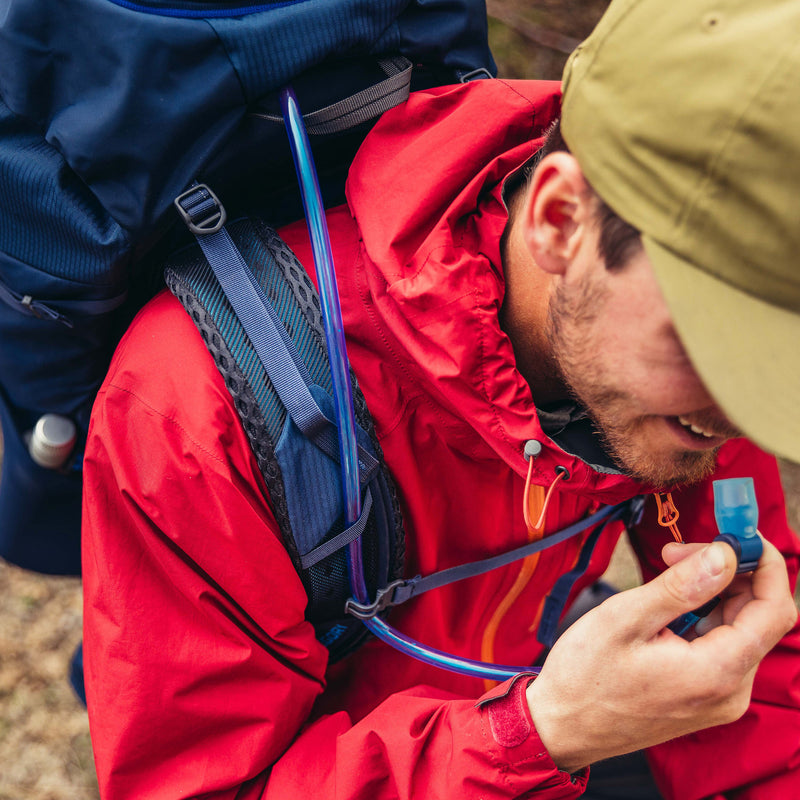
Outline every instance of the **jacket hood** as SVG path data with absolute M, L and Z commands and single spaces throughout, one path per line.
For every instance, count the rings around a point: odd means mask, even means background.
M 347 187 L 348 204 L 360 230 L 370 270 L 371 295 L 381 326 L 393 336 L 392 347 L 404 368 L 447 413 L 446 418 L 465 422 L 513 469 L 523 475 L 528 468 L 522 452 L 526 441 L 534 438 L 544 446 L 534 465 L 534 479 L 543 484 L 551 483 L 556 465 L 566 466 L 572 477 L 562 490 L 594 495 L 605 502 L 614 502 L 641 491 L 639 484 L 615 472 L 599 472 L 578 458 L 564 452 L 543 433 L 529 387 L 516 368 L 512 344 L 498 323 L 505 290 L 499 243 L 508 217 L 502 198 L 502 180 L 536 154 L 548 127 L 560 111 L 560 85 L 556 82 L 487 80 L 413 93 L 407 103 L 385 114 L 364 142 L 350 170 Z M 376 204 L 375 186 L 384 187 Z

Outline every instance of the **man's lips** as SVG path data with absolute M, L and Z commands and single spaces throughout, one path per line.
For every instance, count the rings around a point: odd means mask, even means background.
M 696 424 L 687 418 L 679 415 L 678 421 L 683 427 L 688 428 L 694 433 L 702 436 L 706 438 L 711 438 L 716 435 L 712 428 Z
M 704 427 L 691 421 L 685 417 L 665 417 L 665 420 L 671 431 L 679 440 L 683 446 L 695 450 L 703 450 L 717 448 L 733 435 L 727 430 L 723 432 L 710 427 Z

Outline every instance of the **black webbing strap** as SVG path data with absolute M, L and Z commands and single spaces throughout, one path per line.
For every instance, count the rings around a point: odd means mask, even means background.
M 311 394 L 309 387 L 311 379 L 288 333 L 226 229 L 223 227 L 209 232 L 195 232 L 195 236 L 223 290 L 255 350 L 282 403 L 302 433 L 335 461 L 339 461 L 338 440 L 335 424 L 327 418 Z M 216 198 L 204 184 L 197 184 L 174 201 L 185 218 L 204 218 L 214 207 Z M 377 461 L 369 454 L 359 447 L 359 470 L 370 476 L 377 468 Z
M 306 554 L 300 556 L 301 566 L 306 570 L 340 549 L 345 547 L 364 533 L 373 504 L 372 496 L 369 486 L 365 490 L 360 516 L 357 521 L 331 539 L 323 543 Z
M 333 104 L 303 115 L 304 121 L 308 135 L 327 135 L 349 130 L 363 123 L 376 118 L 391 108 L 406 100 L 409 96 L 413 64 L 402 55 L 378 60 L 378 64 L 387 77 L 383 80 Z M 281 116 L 264 113 L 254 113 L 255 116 L 274 122 L 284 122 Z
M 606 521 L 600 530 L 613 520 L 622 519 L 630 520 L 640 515 L 644 498 L 638 497 L 613 506 L 606 506 L 582 520 L 549 536 L 496 556 L 443 570 L 424 577 L 420 576 L 396 581 L 377 593 L 375 601 L 371 604 L 360 604 L 351 599 L 345 608 L 348 612 L 360 618 L 370 618 L 386 608 L 400 604 L 422 593 L 493 570 L 562 543 L 583 531 L 601 522 Z

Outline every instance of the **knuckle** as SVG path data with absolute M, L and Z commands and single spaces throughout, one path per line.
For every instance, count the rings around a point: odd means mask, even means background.
M 735 661 L 733 668 L 741 674 L 744 674 L 760 662 L 769 650 L 760 637 L 750 637 L 743 643 L 740 651 Z
M 681 578 L 677 570 L 668 570 L 662 574 L 662 587 L 670 599 L 681 605 L 688 603 L 690 599 L 685 582 Z
M 712 707 L 718 706 L 725 703 L 736 688 L 727 672 L 719 671 L 715 674 L 705 675 L 705 679 L 696 681 L 694 689 L 695 697 L 695 701 Z
M 711 674 L 706 674 L 703 679 L 696 679 L 694 687 L 694 695 L 693 700 L 696 704 L 713 707 L 718 706 L 726 702 L 731 693 L 735 688 L 729 684 L 729 678 L 723 674 L 715 676 Z
M 598 617 L 609 617 L 613 618 L 623 612 L 625 607 L 625 602 L 622 595 L 626 593 L 619 593 L 613 594 L 593 609 Z
M 718 687 L 706 700 L 707 707 L 714 710 L 711 713 L 717 724 L 728 724 L 741 718 L 746 712 L 750 705 L 750 693 L 748 687 L 740 683 L 730 691 L 721 691 L 722 687 Z M 730 685 L 727 689 L 731 689 Z
M 753 639 L 743 642 L 741 646 L 729 654 L 722 682 L 726 687 L 726 694 L 733 695 L 739 687 L 742 681 L 758 664 L 764 656 L 766 651 L 760 641 Z
M 726 671 L 716 683 L 715 690 L 716 699 L 720 702 L 727 702 L 731 700 L 740 689 L 741 680 L 740 676 L 731 671 Z
M 748 692 L 740 691 L 729 699 L 725 706 L 725 716 L 727 722 L 733 722 L 739 719 L 745 714 L 749 707 L 750 703 L 750 696 Z
M 785 609 L 785 613 L 782 632 L 785 634 L 792 630 L 798 622 L 798 609 L 793 600 L 789 599 L 786 603 Z
M 629 628 L 634 628 L 634 623 L 630 617 L 635 617 L 635 612 L 631 614 L 632 609 L 635 609 L 637 605 L 636 598 L 627 598 L 622 596 L 628 592 L 613 595 L 592 610 L 596 624 L 609 634 L 610 638 L 623 637 L 627 634 Z

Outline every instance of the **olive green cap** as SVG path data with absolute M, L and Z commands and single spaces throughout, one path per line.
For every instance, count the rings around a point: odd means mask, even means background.
M 800 462 L 800 2 L 792 0 L 614 0 L 596 30 L 571 56 L 564 71 L 562 134 L 594 189 L 619 216 L 638 229 L 681 339 L 700 376 L 725 413 L 754 441 L 778 454 Z

